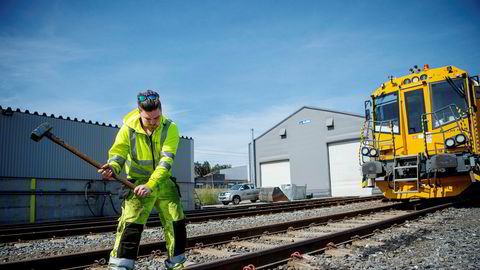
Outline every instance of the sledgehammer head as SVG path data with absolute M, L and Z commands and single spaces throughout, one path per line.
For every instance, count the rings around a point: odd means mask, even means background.
M 50 123 L 46 122 L 45 122 L 40 125 L 34 130 L 32 132 L 30 138 L 35 141 L 37 142 L 42 139 L 45 134 L 46 134 L 53 128 Z

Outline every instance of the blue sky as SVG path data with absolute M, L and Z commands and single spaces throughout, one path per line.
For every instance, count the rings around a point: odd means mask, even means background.
M 124 115 L 135 107 L 135 96 L 138 91 L 149 88 L 159 91 L 165 113 L 179 125 L 181 134 L 195 139 L 195 160 L 222 164 L 247 165 L 247 145 L 251 137 L 251 127 L 259 135 L 304 105 L 313 106 L 362 114 L 364 99 L 390 75 L 404 76 L 413 65 L 436 67 L 453 65 L 467 70 L 471 75 L 480 74 L 480 1 L 289 1 L 283 0 L 241 1 L 51 1 L 0 0 L 0 106 L 17 108 L 120 125 Z

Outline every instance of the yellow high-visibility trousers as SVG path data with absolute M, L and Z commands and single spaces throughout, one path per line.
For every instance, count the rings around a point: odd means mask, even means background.
M 167 245 L 168 257 L 171 258 L 184 255 L 186 244 L 186 229 L 185 218 L 183 208 L 178 194 L 174 194 L 170 197 L 163 196 L 159 197 L 153 192 L 147 197 L 142 198 L 138 197 L 131 190 L 126 198 L 122 210 L 122 214 L 119 220 L 116 235 L 116 239 L 114 247 L 110 254 L 110 265 L 133 270 L 134 262 L 137 257 L 142 231 L 154 206 L 158 214 L 164 230 L 164 237 Z M 144 181 L 135 184 L 143 184 Z M 171 181 L 170 179 L 165 181 Z

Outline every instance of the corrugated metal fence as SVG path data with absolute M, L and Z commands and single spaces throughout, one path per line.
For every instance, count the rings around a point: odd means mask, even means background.
M 104 163 L 107 159 L 109 150 L 119 129 L 117 126 L 66 119 L 61 116 L 57 117 L 26 112 L 8 110 L 0 108 L 0 128 L 1 132 L 0 149 L 0 223 L 17 223 L 66 219 L 88 217 L 95 215 L 114 215 L 120 208 L 120 184 L 116 182 L 106 182 L 102 181 L 95 168 L 46 138 L 38 142 L 34 142 L 30 137 L 31 132 L 40 124 L 48 121 L 53 127 L 52 133 L 64 140 L 68 144 L 100 163 Z M 185 209 L 193 209 L 193 140 L 182 137 L 172 170 L 180 185 Z M 112 196 L 113 206 L 109 200 Z

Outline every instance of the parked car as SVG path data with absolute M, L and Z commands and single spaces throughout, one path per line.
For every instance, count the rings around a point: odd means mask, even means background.
M 218 195 L 218 200 L 222 202 L 224 205 L 228 205 L 231 201 L 235 205 L 239 204 L 243 200 L 249 200 L 252 202 L 256 202 L 259 198 L 259 191 L 254 184 L 238 184 L 233 186 L 225 192 L 220 192 Z

